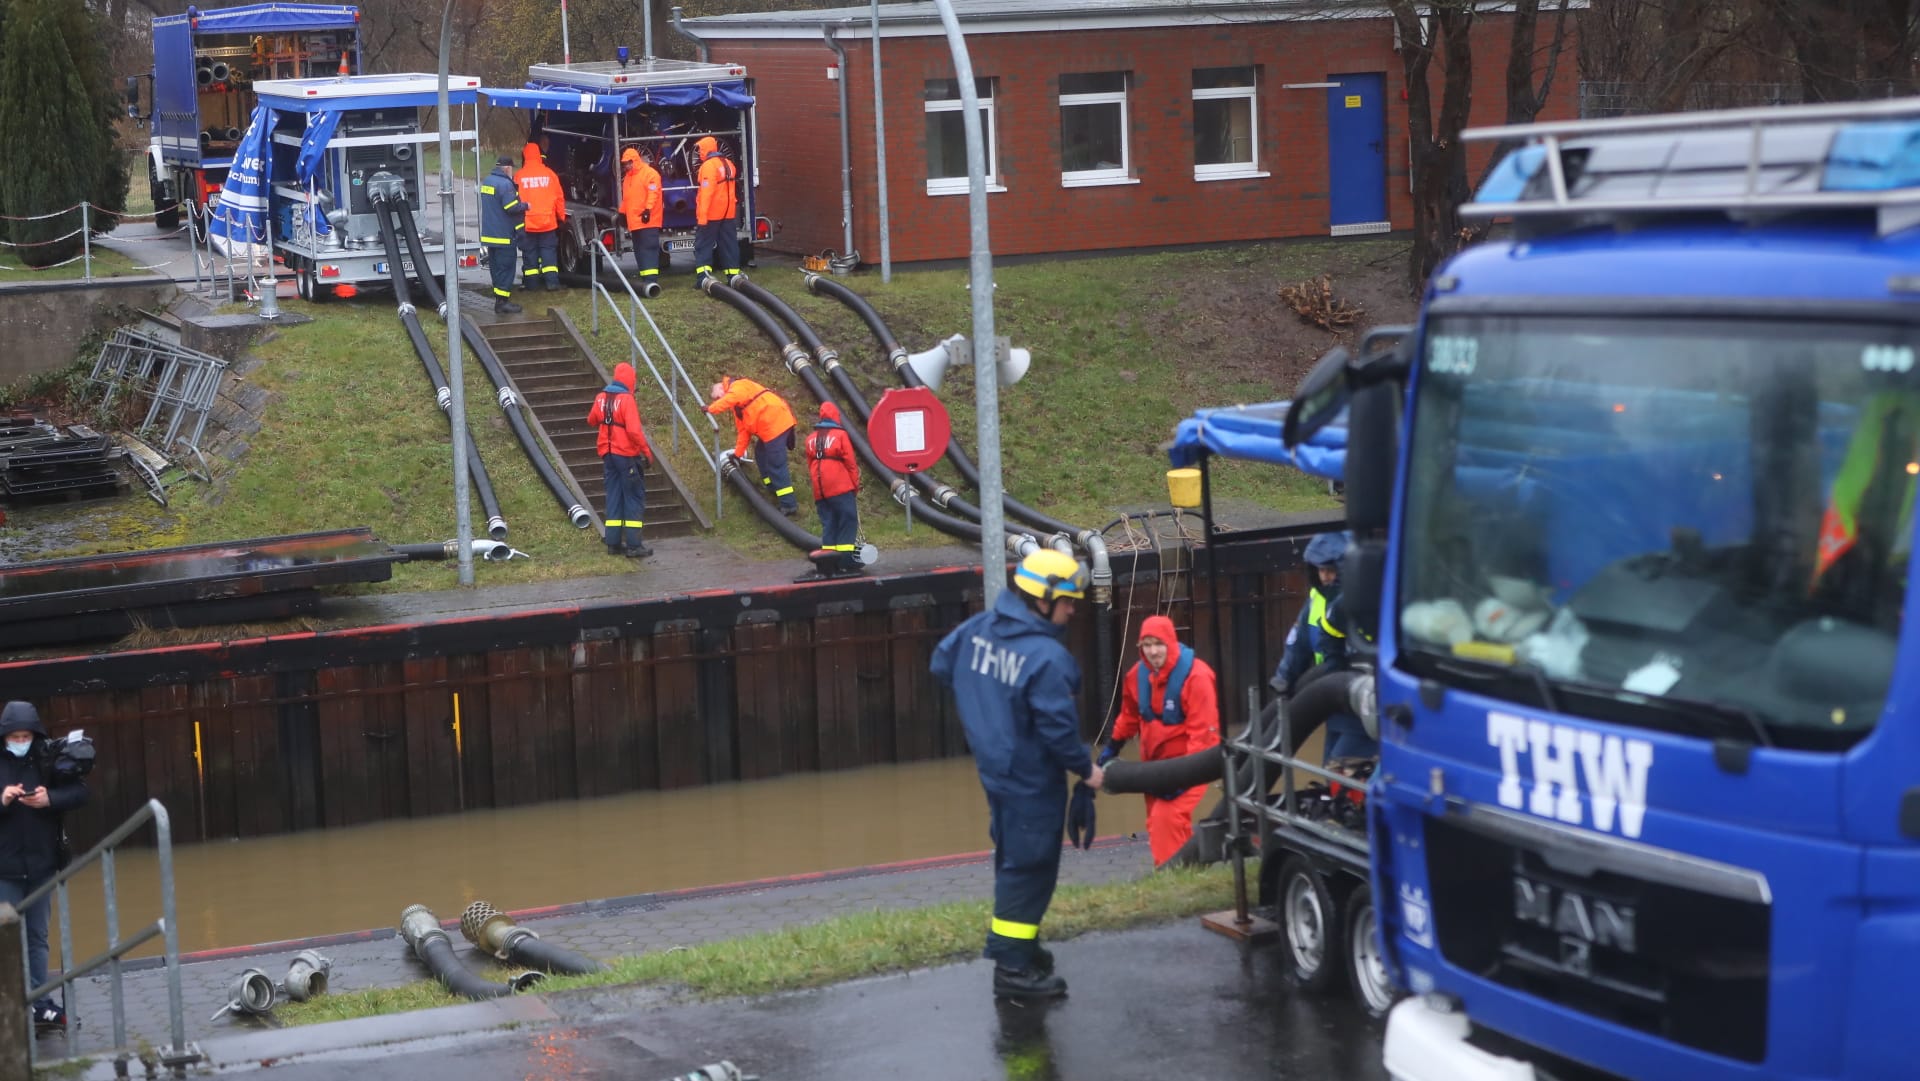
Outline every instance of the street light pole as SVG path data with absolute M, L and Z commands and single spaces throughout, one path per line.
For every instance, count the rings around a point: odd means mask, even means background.
M 463 587 L 474 584 L 469 487 L 468 448 L 460 317 L 450 125 L 449 79 L 450 17 L 453 0 L 444 1 L 438 65 L 438 108 L 442 217 L 442 241 L 445 272 L 446 323 L 448 330 L 451 404 L 450 409 L 453 445 L 458 581 Z M 416 269 L 422 275 L 432 273 L 427 265 Z
M 981 517 L 984 602 L 991 609 L 1004 586 L 1006 549 L 1000 445 L 996 341 L 992 300 L 993 284 L 986 195 L 986 153 L 971 60 L 951 0 L 935 0 L 950 46 L 961 97 L 969 180 L 970 258 L 969 286 L 971 295 L 976 396 L 979 487 Z

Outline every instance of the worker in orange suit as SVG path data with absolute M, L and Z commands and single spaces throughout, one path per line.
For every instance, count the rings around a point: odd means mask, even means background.
M 695 274 L 697 288 L 704 277 L 713 275 L 716 257 L 723 276 L 729 281 L 740 273 L 740 257 L 736 220 L 738 212 L 736 184 L 738 177 L 737 166 L 720 153 L 716 138 L 709 136 L 698 139 L 696 146 L 701 162 L 697 173 Z
M 1220 739 L 1216 672 L 1178 640 L 1171 619 L 1157 614 L 1143 621 L 1139 638 L 1140 659 L 1123 678 L 1121 707 L 1110 738 L 1096 763 L 1102 767 L 1117 757 L 1125 743 L 1137 734 L 1141 737 L 1141 760 L 1147 762 L 1171 759 L 1218 746 Z M 1180 791 L 1145 795 L 1150 849 L 1156 867 L 1167 862 L 1187 843 L 1193 833 L 1192 814 L 1206 792 L 1205 784 Z
M 724 377 L 710 388 L 709 414 L 731 411 L 736 425 L 736 446 L 722 458 L 742 459 L 747 452 L 750 440 L 757 444 L 754 458 L 762 483 L 777 502 L 781 514 L 789 518 L 796 517 L 798 509 L 787 459 L 795 444 L 795 417 L 789 405 L 778 395 L 753 380 Z
M 640 278 L 639 288 L 642 295 L 651 298 L 659 296 L 660 231 L 664 210 L 661 176 L 641 149 L 630 147 L 622 152 L 621 159 L 626 171 L 623 178 L 620 212 L 625 216 Z
M 556 173 L 544 163 L 539 145 L 530 141 L 524 148 L 523 165 L 514 176 L 520 200 L 525 206 L 523 249 L 523 288 L 531 289 L 536 283 L 543 283 L 548 290 L 557 292 L 561 287 L 558 276 L 557 253 L 558 230 L 567 213 L 562 185 Z

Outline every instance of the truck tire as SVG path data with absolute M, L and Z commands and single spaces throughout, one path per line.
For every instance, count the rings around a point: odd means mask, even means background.
M 1356 1003 L 1372 1021 L 1382 1020 L 1400 996 L 1385 965 L 1380 939 L 1377 916 L 1369 884 L 1360 884 L 1347 899 L 1343 940 L 1345 945 L 1349 987 Z
M 150 194 L 155 213 L 155 227 L 158 232 L 174 232 L 180 228 L 180 206 L 171 193 L 169 184 L 161 178 L 157 167 L 150 158 L 148 163 Z
M 1306 857 L 1296 854 L 1289 856 L 1280 871 L 1277 912 L 1283 940 L 1283 959 L 1293 981 L 1305 991 L 1320 992 L 1327 990 L 1339 977 L 1347 953 L 1341 945 L 1342 919 L 1337 897 L 1323 876 Z

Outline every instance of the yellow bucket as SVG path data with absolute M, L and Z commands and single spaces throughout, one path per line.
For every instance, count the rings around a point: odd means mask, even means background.
M 1196 468 L 1180 468 L 1170 470 L 1166 473 L 1171 505 L 1175 507 L 1184 508 L 1195 508 L 1200 506 L 1202 497 L 1201 472 Z

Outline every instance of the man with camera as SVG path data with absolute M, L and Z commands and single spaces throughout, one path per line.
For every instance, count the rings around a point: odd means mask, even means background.
M 0 902 L 19 908 L 22 900 L 52 878 L 64 864 L 62 814 L 86 803 L 87 790 L 79 774 L 54 748 L 34 706 L 24 701 L 9 701 L 0 712 Z M 35 987 L 47 980 L 49 899 L 44 897 L 21 911 L 27 930 L 30 982 Z M 38 1028 L 65 1028 L 66 1012 L 47 997 L 31 1005 L 32 1020 Z

